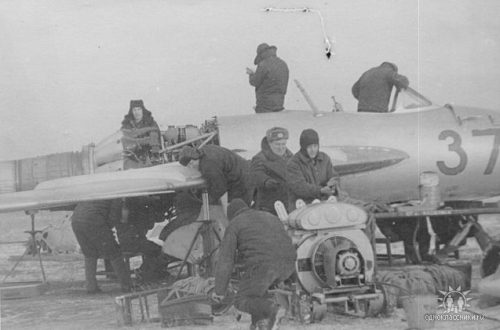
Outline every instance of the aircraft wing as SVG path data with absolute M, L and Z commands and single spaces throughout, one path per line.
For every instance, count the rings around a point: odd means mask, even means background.
M 19 211 L 25 211 L 59 207 L 85 201 L 100 200 L 129 197 L 173 192 L 178 190 L 201 187 L 205 184 L 199 171 L 182 166 L 177 163 L 170 163 L 151 167 L 124 171 L 67 177 L 43 182 L 37 185 L 34 190 L 3 194 L 0 195 L 0 213 Z

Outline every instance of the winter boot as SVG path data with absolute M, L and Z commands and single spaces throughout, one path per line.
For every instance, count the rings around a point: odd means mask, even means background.
M 97 258 L 91 257 L 85 257 L 84 259 L 86 286 L 86 290 L 88 294 L 94 294 L 103 292 L 99 288 L 96 277 L 97 263 Z
M 120 281 L 122 290 L 125 293 L 129 293 L 132 289 L 132 282 L 129 271 L 122 256 L 118 257 L 113 259 L 112 258 L 111 263 L 114 271 L 116 275 Z

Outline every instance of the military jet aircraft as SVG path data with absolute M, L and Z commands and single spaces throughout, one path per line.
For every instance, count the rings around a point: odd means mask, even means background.
M 320 134 L 320 149 L 330 155 L 335 168 L 341 177 L 342 188 L 357 198 L 385 202 L 414 200 L 419 198 L 419 173 L 431 171 L 439 175 L 442 200 L 470 200 L 500 195 L 500 169 L 498 163 L 500 143 L 500 111 L 446 105 L 440 107 L 410 88 L 402 91 L 391 106 L 392 112 L 381 113 L 325 112 L 294 111 L 290 110 L 274 113 L 219 117 L 212 121 L 215 132 L 200 134 L 192 140 L 194 144 L 209 139 L 250 159 L 260 150 L 260 141 L 268 128 L 275 126 L 285 127 L 291 132 L 288 146 L 293 152 L 299 149 L 299 137 L 302 129 L 313 128 Z M 33 190 L 0 194 L 0 212 L 45 208 L 73 203 L 78 201 L 173 191 L 178 188 L 187 188 L 203 184 L 202 178 L 194 171 L 170 163 L 124 172 L 114 172 L 108 167 L 103 174 L 98 169 L 89 171 L 92 176 L 61 178 L 41 183 Z M 123 148 L 116 134 L 105 140 L 106 147 L 102 147 L 91 158 L 96 162 L 99 152 Z M 185 140 L 165 148 L 169 152 L 187 144 Z M 113 151 L 121 156 L 123 149 Z M 100 155 L 108 161 L 116 159 Z M 10 190 L 22 190 L 17 187 Z M 97 143 L 96 150 L 102 143 Z
M 185 145 L 199 146 L 208 143 L 218 144 L 232 150 L 249 159 L 260 150 L 260 141 L 271 126 L 286 127 L 290 133 L 288 147 L 293 151 L 299 150 L 299 137 L 302 130 L 313 127 L 320 135 L 320 150 L 329 154 L 336 170 L 340 175 L 342 188 L 355 198 L 384 203 L 418 200 L 420 196 L 419 182 L 421 173 L 433 172 L 439 179 L 441 201 L 469 201 L 500 195 L 500 169 L 497 163 L 500 144 L 500 113 L 496 111 L 447 105 L 439 107 L 412 89 L 408 88 L 394 95 L 388 113 L 365 113 L 292 111 L 288 110 L 276 113 L 221 117 L 209 120 L 198 130 L 191 126 L 171 128 L 163 134 L 162 157 L 153 164 L 146 158 L 145 167 L 123 171 L 125 158 L 135 153 L 128 132 L 119 131 L 98 144 L 84 147 L 81 152 L 66 158 L 70 165 L 57 167 L 68 169 L 59 178 L 40 176 L 24 183 L 17 171 L 10 171 L 14 177 L 4 182 L 11 183 L 10 189 L 19 191 L 0 194 L 0 213 L 22 210 L 27 211 L 58 208 L 84 201 L 151 195 L 163 195 L 183 190 L 203 187 L 205 182 L 197 170 L 180 166 L 176 161 L 179 149 Z M 327 220 L 327 228 L 320 229 L 332 231 L 326 240 L 303 240 L 297 246 L 303 257 L 297 264 L 300 280 L 306 291 L 314 292 L 316 287 L 325 286 L 330 276 L 347 273 L 356 278 L 363 270 L 371 272 L 363 275 L 369 280 L 373 271 L 373 256 L 366 237 L 351 237 L 353 231 L 331 227 Z M 179 229 L 164 242 L 163 252 L 188 262 L 211 259 L 206 270 L 213 269 L 213 246 L 201 248 L 197 237 L 201 221 Z M 313 259 L 316 267 L 324 246 L 344 257 L 335 242 L 344 234 L 344 240 L 356 238 L 348 247 L 357 247 L 359 252 L 346 254 L 359 266 L 362 260 L 368 260 L 367 266 L 341 270 L 325 268 L 325 275 L 321 270 L 324 265 L 320 263 L 320 270 L 304 267 L 301 262 Z M 204 204 L 199 220 L 211 220 L 210 214 L 224 220 L 224 212 L 220 206 L 208 206 L 208 197 L 204 193 Z M 450 215 L 452 211 L 420 210 L 418 206 L 410 212 L 413 217 Z M 468 234 L 469 224 L 451 240 L 456 246 Z M 329 301 L 347 301 L 349 297 L 334 291 Z M 379 294 L 366 282 L 364 286 L 370 300 Z M 22 169 L 27 167 L 23 160 L 11 162 L 12 168 Z M 226 223 L 219 220 L 216 232 L 221 234 Z M 405 217 L 405 213 L 392 212 L 388 218 Z M 483 266 L 488 276 L 497 267 Z M 488 213 L 500 213 L 500 207 L 488 208 Z M 27 164 L 42 164 L 42 161 L 28 160 Z M 456 222 L 466 219 L 458 212 Z M 464 214 L 481 214 L 481 209 Z M 34 181 L 43 181 L 30 190 Z M 322 314 L 326 310 L 323 305 L 317 314 Z M 354 293 L 360 286 L 354 286 Z
M 260 150 L 260 141 L 270 127 L 277 126 L 286 127 L 290 133 L 288 146 L 293 152 L 299 149 L 299 137 L 302 130 L 313 127 L 320 135 L 320 149 L 330 155 L 335 168 L 340 175 L 342 188 L 355 198 L 386 203 L 419 200 L 419 177 L 422 172 L 434 172 L 439 178 L 441 201 L 475 200 L 500 195 L 500 169 L 498 163 L 500 143 L 500 115 L 498 111 L 448 105 L 442 106 L 436 105 L 413 89 L 409 88 L 394 94 L 387 113 L 373 113 L 298 111 L 287 110 L 282 112 L 239 116 L 217 117 L 206 122 L 200 131 L 188 126 L 165 132 L 163 156 L 159 165 L 121 172 L 124 155 L 131 152 L 126 142 L 129 138 L 119 131 L 91 148 L 85 148 L 79 160 L 86 163 L 76 167 L 88 169 L 75 174 L 91 174 L 52 179 L 40 178 L 33 181 L 42 181 L 33 190 L 19 191 L 24 186 L 18 176 L 9 181 L 16 184 L 9 193 L 0 194 L 0 212 L 54 208 L 83 201 L 170 193 L 180 189 L 203 187 L 204 180 L 197 171 L 180 166 L 175 160 L 179 148 L 188 144 L 196 146 L 207 143 L 215 143 L 237 152 L 249 159 Z M 13 167 L 22 167 L 13 160 Z M 75 175 L 66 172 L 64 176 Z

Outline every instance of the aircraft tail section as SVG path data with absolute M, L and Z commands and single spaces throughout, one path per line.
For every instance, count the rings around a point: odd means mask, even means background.
M 0 172 L 2 173 L 0 179 L 0 194 L 30 190 L 34 189 L 37 184 L 44 181 L 60 178 L 79 175 L 90 174 L 94 171 L 92 146 L 84 146 L 81 151 L 58 153 L 43 156 L 7 161 L 0 161 Z

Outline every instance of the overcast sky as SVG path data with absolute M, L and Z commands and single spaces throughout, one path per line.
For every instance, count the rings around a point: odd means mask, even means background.
M 257 45 L 263 42 L 278 46 L 278 55 L 288 63 L 291 77 L 285 104 L 286 109 L 311 111 L 293 81 L 298 79 L 322 111 L 332 110 L 332 94 L 343 104 L 346 111 L 355 111 L 356 104 L 350 92 L 351 86 L 364 71 L 385 61 L 393 61 L 410 80 L 410 85 L 438 104 L 450 103 L 500 109 L 500 1 L 446 0 L 380 0 L 308 1 L 160 0 L 87 0 L 59 1 L 37 0 L 0 0 L 0 110 L 2 115 L 0 137 L 0 160 L 23 158 L 59 152 L 80 150 L 82 145 L 100 140 L 118 129 L 131 99 L 142 99 L 164 130 L 169 125 L 199 124 L 215 115 L 249 114 L 255 102 L 253 87 L 249 86 L 245 68 L 252 66 Z M 333 47 L 333 54 L 329 60 L 325 55 L 325 35 Z M 315 11 L 289 11 L 306 7 Z M 262 11 L 270 7 L 278 10 Z

